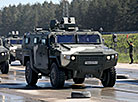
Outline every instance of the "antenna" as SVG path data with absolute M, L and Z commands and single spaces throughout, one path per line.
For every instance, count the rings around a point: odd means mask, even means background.
M 69 4 L 68 0 L 61 0 L 61 1 L 63 4 L 63 12 L 62 16 L 65 17 L 69 17 Z

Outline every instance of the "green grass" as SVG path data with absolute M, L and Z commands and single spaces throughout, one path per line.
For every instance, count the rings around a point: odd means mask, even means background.
M 129 63 L 130 61 L 130 59 L 129 54 L 121 53 L 119 53 L 119 55 L 118 62 L 123 63 Z M 138 56 L 134 56 L 134 63 L 138 63 Z
M 119 54 L 119 57 L 118 62 L 123 63 L 129 63 L 130 61 L 129 55 L 128 50 L 129 52 L 128 47 L 129 47 L 126 41 L 126 35 L 128 34 L 118 34 L 117 37 L 118 41 L 117 42 L 117 46 L 116 50 Z M 138 34 L 129 34 L 129 36 L 128 40 L 131 41 L 129 40 L 133 41 L 134 47 L 134 55 L 133 53 L 134 57 L 134 63 L 138 63 Z M 105 43 L 110 47 L 111 47 L 113 43 L 112 40 L 112 35 L 103 35 L 104 40 L 105 38 Z

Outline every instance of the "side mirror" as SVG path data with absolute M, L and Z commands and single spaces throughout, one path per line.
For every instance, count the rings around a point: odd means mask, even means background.
M 114 43 L 117 43 L 117 34 L 113 34 L 112 37 Z
M 55 42 L 55 37 L 52 35 L 50 38 L 50 44 L 56 43 Z
M 105 44 L 105 41 L 103 37 L 102 40 L 103 44 Z

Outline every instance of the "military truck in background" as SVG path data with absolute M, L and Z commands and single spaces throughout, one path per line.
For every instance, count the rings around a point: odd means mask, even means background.
M 102 37 L 100 33 L 98 31 L 84 30 L 79 30 L 75 23 L 75 18 L 73 17 L 67 18 L 69 17 L 65 17 L 59 22 L 56 20 L 52 20 L 50 24 L 50 30 L 46 30 L 38 29 L 35 31 L 31 33 L 26 33 L 23 38 L 22 51 L 22 62 L 25 67 L 26 65 L 25 74 L 26 82 L 30 85 L 35 85 L 40 77 L 41 76 L 50 76 L 50 78 L 51 84 L 53 88 L 61 88 L 64 86 L 65 80 L 72 79 L 73 79 L 74 83 L 78 84 L 82 84 L 85 80 L 85 78 L 90 76 L 93 77 L 100 79 L 104 87 L 113 87 L 116 81 L 116 71 L 114 66 L 116 66 L 118 58 L 118 53 L 112 49 L 109 48 L 105 46 L 104 45 L 102 41 Z
M 8 50 L 9 48 L 10 54 L 10 62 L 9 60 L 10 64 L 12 61 L 19 60 L 21 61 L 22 57 L 22 37 L 16 36 L 11 36 L 6 38 L 5 39 L 5 46 Z
M 3 46 L 3 40 L 4 39 L 0 38 L 0 69 L 2 74 L 7 74 L 9 71 L 9 53 L 8 49 Z

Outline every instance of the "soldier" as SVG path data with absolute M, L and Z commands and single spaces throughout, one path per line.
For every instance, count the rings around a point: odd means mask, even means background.
M 127 42 L 129 46 L 129 54 L 131 61 L 129 64 L 132 64 L 133 62 L 133 42 L 131 41 L 129 42 L 127 38 Z

